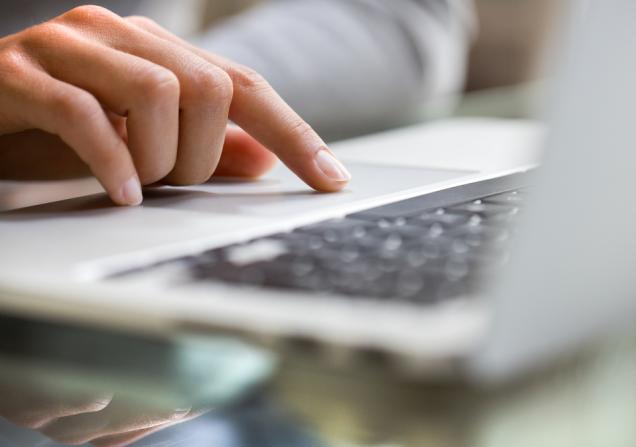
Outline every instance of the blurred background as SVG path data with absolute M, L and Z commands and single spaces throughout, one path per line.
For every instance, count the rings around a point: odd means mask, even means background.
M 542 78 L 544 66 L 543 50 L 549 41 L 552 28 L 564 5 L 564 0 L 474 0 L 478 22 L 478 31 L 471 50 L 465 88 L 466 95 L 457 107 L 452 110 L 452 115 L 488 116 L 530 118 L 535 112 L 537 80 Z M 154 19 L 177 34 L 188 35 L 222 22 L 227 19 L 259 4 L 261 0 L 186 0 L 190 7 L 181 9 L 181 15 L 175 15 L 169 0 L 149 1 L 154 5 L 148 9 Z M 448 114 L 447 108 L 438 113 L 431 104 L 423 104 L 423 119 L 439 117 L 440 113 Z
M 471 52 L 466 87 L 466 92 L 476 92 L 480 90 L 514 86 L 535 80 L 540 76 L 542 64 L 542 49 L 547 41 L 554 18 L 563 4 L 563 0 L 475 0 L 479 29 Z M 187 0 L 183 3 L 190 3 L 190 8 L 181 8 L 182 16 L 175 16 L 169 2 L 159 1 L 152 1 L 153 7 L 147 9 L 153 14 L 153 18 L 178 34 L 186 35 L 224 20 L 260 3 L 260 0 Z M 166 3 L 163 9 L 158 3 Z
M 531 81 L 538 78 L 541 64 L 541 49 L 545 42 L 554 16 L 563 0 L 475 0 L 479 26 L 479 31 L 472 50 L 466 88 L 468 92 L 514 85 Z M 204 13 L 178 19 L 171 15 L 162 15 L 160 9 L 156 9 L 157 20 L 170 26 L 176 33 L 186 33 L 193 28 L 204 27 L 236 14 L 259 3 L 259 0 L 188 0 L 193 2 L 193 11 L 199 10 Z M 197 16 L 203 18 L 203 22 L 197 22 Z

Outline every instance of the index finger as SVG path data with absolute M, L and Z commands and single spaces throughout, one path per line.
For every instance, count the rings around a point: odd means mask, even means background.
M 314 189 L 327 192 L 338 191 L 345 187 L 351 178 L 350 172 L 337 159 L 317 133 L 282 99 L 262 76 L 250 69 L 200 49 L 171 34 L 149 19 L 133 16 L 130 21 L 157 36 L 180 44 L 227 72 L 234 84 L 234 94 L 229 118 L 237 124 L 280 158 L 289 168 Z
M 342 189 L 352 177 L 315 131 L 280 97 L 264 78 L 249 68 L 226 62 L 222 67 L 230 76 L 234 83 L 234 97 L 230 111 L 230 118 L 256 139 L 277 155 L 296 174 L 316 190 L 325 191 L 337 191 Z

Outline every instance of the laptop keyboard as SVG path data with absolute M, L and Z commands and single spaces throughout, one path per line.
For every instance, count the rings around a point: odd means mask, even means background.
M 417 303 L 432 303 L 464 296 L 474 290 L 482 273 L 502 266 L 507 260 L 507 242 L 526 195 L 519 189 L 445 207 L 419 210 L 412 202 L 405 213 L 390 205 L 299 228 L 291 232 L 276 234 L 241 244 L 212 250 L 180 260 L 186 263 L 191 280 L 200 282 L 215 281 L 244 285 L 387 300 L 401 300 Z M 250 256 L 240 256 L 242 247 L 249 247 Z M 263 256 L 252 257 L 260 251 Z
M 474 295 L 485 276 L 494 273 L 507 262 L 509 255 L 509 241 L 516 228 L 515 223 L 523 208 L 532 172 L 528 171 L 459 186 L 369 209 L 340 218 L 301 227 L 294 230 L 156 263 L 110 275 L 109 279 L 144 279 L 148 273 L 154 278 L 161 277 L 169 285 L 221 283 L 278 290 L 297 291 L 311 294 L 423 304 L 433 304 Z

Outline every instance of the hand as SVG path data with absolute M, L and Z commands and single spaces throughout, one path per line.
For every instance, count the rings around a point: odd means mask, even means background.
M 191 420 L 204 414 L 207 410 L 179 409 L 159 409 L 131 405 L 128 401 L 109 395 L 68 395 L 49 391 L 45 392 L 34 387 L 28 388 L 17 388 L 13 386 L 0 386 L 3 398 L 0 402 L 0 416 L 20 427 L 36 430 L 53 440 L 65 445 L 81 445 L 90 443 L 97 447 L 124 447 L 156 432 L 177 424 Z
M 212 174 L 257 176 L 268 170 L 275 160 L 270 151 L 313 188 L 323 191 L 337 191 L 345 186 L 351 177 L 314 131 L 280 98 L 261 76 L 247 68 L 192 46 L 170 34 L 148 19 L 137 17 L 124 19 L 98 6 L 81 6 L 55 19 L 0 40 L 0 178 L 66 177 L 80 175 L 86 165 L 117 204 L 136 205 L 142 201 L 141 186 L 159 182 L 178 185 L 206 182 Z M 243 129 L 227 128 L 228 118 Z

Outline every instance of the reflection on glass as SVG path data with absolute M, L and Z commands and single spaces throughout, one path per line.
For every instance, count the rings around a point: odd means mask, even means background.
M 267 381 L 275 365 L 270 355 L 232 339 L 196 339 L 162 340 L 0 316 L 0 417 L 0 446 L 33 447 L 91 444 L 95 446 L 164 445 L 239 447 L 248 445 L 313 447 L 319 445 L 310 434 L 298 426 L 268 398 Z

